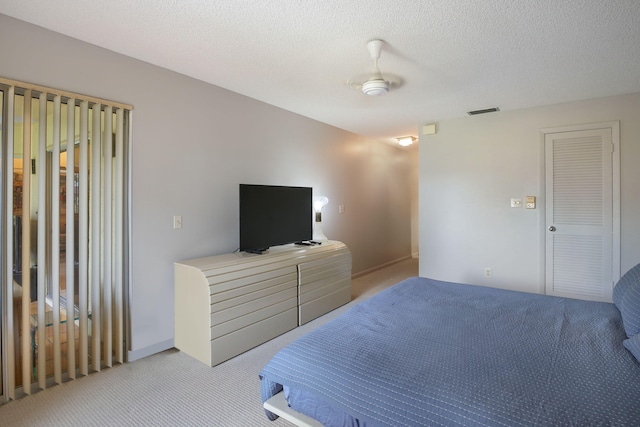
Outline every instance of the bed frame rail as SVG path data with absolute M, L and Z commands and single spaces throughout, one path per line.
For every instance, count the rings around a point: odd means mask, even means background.
M 297 426 L 302 427 L 323 427 L 321 423 L 307 416 L 296 411 L 289 407 L 284 396 L 284 392 L 281 391 L 263 403 L 263 407 L 267 410 L 283 418 Z

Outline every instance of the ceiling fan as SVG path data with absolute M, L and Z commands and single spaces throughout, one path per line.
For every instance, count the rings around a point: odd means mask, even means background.
M 381 96 L 387 94 L 391 87 L 399 87 L 403 81 L 398 77 L 385 73 L 384 78 L 378 66 L 378 62 L 384 42 L 384 41 L 377 39 L 367 42 L 367 48 L 374 63 L 373 72 L 350 80 L 347 83 L 351 88 L 362 91 L 364 94 L 372 96 Z

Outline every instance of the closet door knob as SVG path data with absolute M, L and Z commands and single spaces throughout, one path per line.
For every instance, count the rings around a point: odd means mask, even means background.
M 547 229 L 551 232 L 555 232 L 556 231 L 556 227 L 555 226 L 551 226 Z

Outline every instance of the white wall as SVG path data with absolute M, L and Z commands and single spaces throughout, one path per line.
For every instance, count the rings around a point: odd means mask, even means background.
M 534 195 L 540 202 L 544 198 L 541 129 L 559 126 L 620 120 L 621 142 L 621 273 L 640 263 L 640 199 L 638 191 L 640 180 L 640 94 L 627 95 L 513 111 L 508 111 L 441 122 L 436 135 L 422 136 L 420 140 L 419 203 L 420 215 L 420 276 L 442 280 L 476 284 L 533 292 L 543 292 L 544 288 L 544 239 L 544 212 L 540 208 L 533 210 L 510 208 L 510 199 Z M 484 267 L 491 267 L 493 272 L 491 280 L 484 277 Z
M 409 183 L 412 161 L 409 152 L 335 128 L 193 79 L 0 15 L 0 76 L 108 99 L 133 105 L 132 223 L 133 227 L 131 302 L 132 360 L 171 347 L 173 343 L 173 261 L 229 252 L 238 247 L 238 183 L 311 186 L 315 194 L 327 195 L 331 202 L 323 211 L 323 229 L 329 238 L 345 242 L 353 253 L 353 273 L 360 273 L 411 255 L 411 196 Z M 172 215 L 183 215 L 183 230 L 172 230 Z M 345 214 L 338 214 L 338 204 L 345 204 Z
M 413 165 L 410 170 L 412 174 L 410 179 L 411 191 L 411 235 L 412 239 L 411 246 L 412 258 L 419 258 L 419 240 L 420 236 L 419 231 L 419 174 L 419 151 L 415 149 L 412 153 L 412 161 Z

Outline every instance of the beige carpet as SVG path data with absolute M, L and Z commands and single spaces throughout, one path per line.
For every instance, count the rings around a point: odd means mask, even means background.
M 281 419 L 271 423 L 265 416 L 261 404 L 258 374 L 262 368 L 277 351 L 303 334 L 337 316 L 351 306 L 404 279 L 418 274 L 418 260 L 412 259 L 403 261 L 353 280 L 354 299 L 351 303 L 213 368 L 207 366 L 176 350 L 170 350 L 130 363 L 117 366 L 0 406 L 0 426 L 215 426 L 234 427 L 263 426 L 267 427 L 290 426 L 288 422 Z

